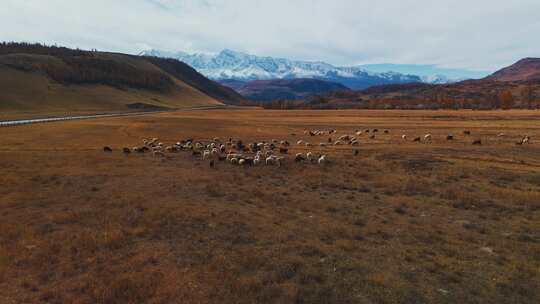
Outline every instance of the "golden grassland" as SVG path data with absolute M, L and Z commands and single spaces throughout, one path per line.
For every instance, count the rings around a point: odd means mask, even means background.
M 122 89 L 101 85 L 66 85 L 55 82 L 42 75 L 24 72 L 0 66 L 0 120 L 22 119 L 103 113 L 123 113 L 133 111 L 128 108 L 129 104 L 139 103 L 142 101 L 146 104 L 166 108 L 180 108 L 215 105 L 222 105 L 219 101 L 212 98 L 176 79 L 174 80 L 175 86 L 171 92 L 163 93 L 126 88 Z
M 31 125 L 1 129 L 0 168 L 0 303 L 538 303 L 540 299 L 540 140 L 540 111 L 305 111 L 211 110 Z M 318 144 L 328 138 L 304 136 L 304 129 L 337 129 L 339 135 L 367 128 L 389 129 L 389 134 L 378 133 L 374 140 L 362 136 L 357 157 L 348 146 L 308 149 L 329 155 L 329 165 L 297 164 L 290 159 L 281 167 L 244 168 L 218 162 L 216 169 L 184 152 L 157 159 L 148 154 L 124 156 L 119 149 L 141 144 L 142 138 L 155 137 L 168 144 L 188 137 L 206 141 L 214 137 L 241 139 L 245 142 L 282 139 L 292 142 L 302 139 Z M 400 135 L 417 136 L 432 133 L 433 144 L 404 142 Z M 527 133 L 533 144 L 519 146 L 514 143 Z M 293 145 L 289 153 L 306 152 L 308 147 Z M 104 145 L 113 146 L 113 153 L 101 152 Z M 452 132 L 457 139 L 449 143 L 444 137 Z M 472 146 L 471 141 L 482 138 L 483 146 Z M 471 130 L 471 136 L 462 135 L 463 130 Z

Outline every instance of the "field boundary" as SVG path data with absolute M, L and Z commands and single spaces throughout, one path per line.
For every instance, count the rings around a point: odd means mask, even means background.
M 222 109 L 229 108 L 225 105 L 219 106 L 207 106 L 184 108 L 180 109 L 160 110 L 149 111 L 139 112 L 115 113 L 104 114 L 82 115 L 75 116 L 55 117 L 44 118 L 30 119 L 10 120 L 6 121 L 0 121 L 0 127 L 11 127 L 30 124 L 45 123 L 64 121 L 89 119 L 108 118 L 114 117 L 135 116 L 152 114 L 173 112 L 184 111 L 203 110 Z

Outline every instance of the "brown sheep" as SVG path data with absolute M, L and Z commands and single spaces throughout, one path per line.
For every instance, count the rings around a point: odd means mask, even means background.
M 112 148 L 111 148 L 107 146 L 106 145 L 103 149 L 104 152 L 112 152 Z

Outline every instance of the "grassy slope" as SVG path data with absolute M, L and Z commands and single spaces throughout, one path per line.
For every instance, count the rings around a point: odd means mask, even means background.
M 165 91 L 151 90 L 138 88 L 122 87 L 97 84 L 65 84 L 52 80 L 44 71 L 46 67 L 64 67 L 62 60 L 52 56 L 29 54 L 12 54 L 0 56 L 0 119 L 9 119 L 78 114 L 86 114 L 102 112 L 124 112 L 129 111 L 128 104 L 141 103 L 169 108 L 179 108 L 223 104 L 217 98 L 222 97 L 217 94 L 211 97 L 176 77 L 170 75 L 150 62 L 138 57 L 108 53 L 99 53 L 99 60 L 108 60 L 134 67 L 137 73 L 159 73 L 171 78 L 173 84 Z

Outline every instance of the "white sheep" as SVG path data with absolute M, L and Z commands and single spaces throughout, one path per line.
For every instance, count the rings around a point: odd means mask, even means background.
M 212 153 L 208 150 L 205 150 L 203 153 L 202 159 L 204 159 L 202 160 L 210 158 L 211 154 Z
M 424 141 L 427 142 L 431 142 L 432 138 L 432 135 L 430 134 L 426 134 L 424 137 Z
M 322 155 L 318 160 L 318 164 L 321 165 L 325 164 L 326 162 L 327 164 L 327 157 L 326 155 Z
M 407 135 L 403 134 L 405 135 L 403 135 L 400 137 L 404 140 L 407 140 Z

